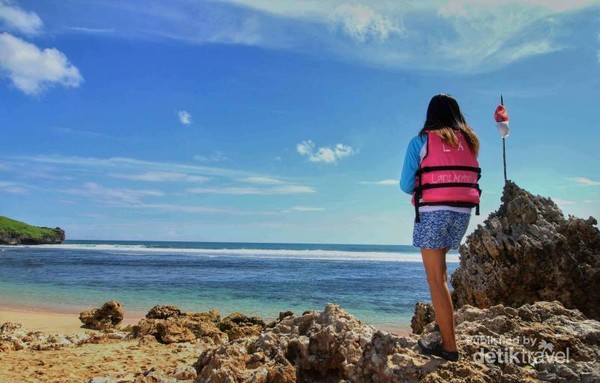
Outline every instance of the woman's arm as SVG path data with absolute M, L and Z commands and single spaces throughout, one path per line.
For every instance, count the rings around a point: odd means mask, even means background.
M 400 180 L 400 189 L 406 193 L 412 194 L 414 189 L 415 181 L 415 177 L 421 161 L 421 152 L 426 141 L 426 137 L 418 136 L 415 137 L 409 142 L 405 157 Z

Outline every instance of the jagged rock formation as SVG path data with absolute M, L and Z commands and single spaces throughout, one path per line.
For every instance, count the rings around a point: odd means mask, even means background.
M 198 313 L 182 313 L 176 306 L 156 306 L 148 312 L 145 319 L 140 320 L 137 325 L 133 326 L 133 336 L 140 337 L 151 335 L 155 337 L 160 343 L 192 342 L 198 339 L 209 340 L 213 344 L 220 344 L 229 340 L 259 334 L 266 325 L 259 317 L 248 317 L 240 312 L 233 313 L 221 320 L 219 312 L 215 310 Z
M 0 216 L 0 245 L 22 245 L 53 244 L 61 244 L 65 239 L 65 231 L 58 227 L 54 228 L 32 226 L 22 222 L 11 219 L 6 217 Z
M 600 322 L 587 318 L 577 310 L 570 310 L 555 301 L 530 304 L 515 308 L 498 305 L 483 310 L 466 305 L 456 311 L 456 335 L 461 357 L 458 362 L 448 362 L 440 358 L 425 356 L 419 353 L 416 335 L 401 336 L 384 332 L 360 322 L 338 306 L 329 303 L 322 312 L 310 311 L 300 316 L 283 313 L 280 318 L 267 325 L 260 333 L 228 341 L 226 336 L 217 344 L 210 336 L 197 339 L 194 347 L 202 351 L 192 370 L 189 366 L 156 367 L 146 364 L 140 372 L 116 379 L 113 374 L 88 380 L 94 382 L 131 382 L 146 383 L 189 381 L 193 380 L 197 383 L 249 382 L 258 383 L 372 383 L 407 383 L 420 382 L 431 383 L 454 382 L 484 383 L 549 382 L 600 382 Z M 0 353 L 24 349 L 43 350 L 73 347 L 86 343 L 103 343 L 130 338 L 127 333 L 114 331 L 73 335 L 52 335 L 27 331 L 17 324 L 6 323 L 0 327 Z M 432 322 L 424 327 L 422 337 L 429 340 L 440 336 Z M 131 346 L 131 350 L 138 350 L 148 342 L 157 342 L 153 335 L 140 338 L 138 346 Z M 215 316 L 214 312 L 195 314 L 206 319 Z M 175 317 L 171 316 L 165 319 L 151 319 L 166 321 Z M 187 345 L 178 345 L 174 352 Z
M 571 216 L 565 219 L 561 211 L 551 199 L 533 195 L 509 180 L 505 186 L 501 205 L 498 211 L 490 215 L 467 239 L 465 244 L 460 249 L 460 265 L 452 275 L 451 282 L 454 289 L 452 296 L 456 307 L 471 305 L 484 308 L 499 304 L 517 307 L 523 304 L 544 300 L 548 301 L 559 300 L 565 307 L 578 309 L 588 317 L 600 320 L 600 301 L 598 293 L 600 289 L 600 232 L 594 225 L 598 224 L 594 218 L 582 219 Z
M 423 302 L 417 302 L 415 306 L 415 311 L 413 316 L 411 320 L 411 329 L 414 334 L 421 334 L 425 326 L 435 320 L 435 315 L 434 310 L 432 304 Z
M 99 308 L 90 309 L 80 312 L 79 318 L 84 325 L 83 327 L 98 330 L 103 330 L 117 327 L 122 321 L 124 317 L 124 310 L 119 302 L 112 300 L 105 303 Z
M 195 365 L 198 373 L 196 383 L 247 382 L 261 383 L 324 382 L 380 383 L 405 382 L 436 382 L 459 381 L 495 383 L 529 381 L 595 381 L 600 379 L 600 371 L 597 360 L 600 350 L 600 322 L 587 319 L 578 311 L 565 309 L 559 302 L 538 302 L 517 309 L 500 305 L 483 310 L 468 306 L 461 307 L 456 314 L 458 346 L 462 353 L 459 362 L 447 362 L 440 358 L 421 356 L 416 345 L 417 335 L 396 336 L 363 324 L 336 305 L 328 304 L 323 312 L 308 312 L 301 316 L 287 316 L 268 327 L 259 335 L 235 340 L 207 350 L 201 354 Z M 501 361 L 509 351 L 523 358 L 516 363 L 506 363 Z M 428 338 L 439 336 L 433 329 L 434 324 L 425 326 L 423 337 Z M 507 339 L 523 341 L 508 345 L 497 343 Z M 568 353 L 568 360 L 560 360 L 561 355 Z
M 173 305 L 157 305 L 152 308 L 146 315 L 146 319 L 166 319 L 170 317 L 182 315 L 180 309 Z
M 265 323 L 260 317 L 248 317 L 242 313 L 238 312 L 235 312 L 223 319 L 218 325 L 219 329 L 227 334 L 229 340 L 233 340 L 246 337 L 260 334 L 265 327 Z
M 130 335 L 126 332 L 114 331 L 90 334 L 70 334 L 66 335 L 54 334 L 48 334 L 38 331 L 30 331 L 26 329 L 19 323 L 6 322 L 0 326 L 0 352 L 6 352 L 23 350 L 27 349 L 36 350 L 52 350 L 67 347 L 77 346 L 88 343 L 103 343 L 112 340 L 120 340 L 125 339 Z
M 197 376 L 195 369 L 191 366 L 184 367 L 179 367 L 168 371 L 164 371 L 153 367 L 140 374 L 133 380 L 118 379 L 118 380 L 111 377 L 96 377 L 89 379 L 86 383 L 127 383 L 131 382 L 136 383 L 178 383 L 191 382 L 195 380 Z

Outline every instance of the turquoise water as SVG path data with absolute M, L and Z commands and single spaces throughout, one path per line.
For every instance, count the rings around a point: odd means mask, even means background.
M 64 245 L 0 247 L 0 305 L 69 311 L 97 306 L 109 299 L 119 300 L 129 312 L 144 313 L 157 304 L 175 304 L 185 311 L 202 311 L 217 307 L 223 314 L 239 311 L 268 318 L 275 318 L 280 311 L 291 310 L 298 313 L 311 309 L 322 309 L 327 302 L 337 303 L 363 321 L 378 326 L 408 325 L 415 303 L 420 300 L 429 301 L 429 293 L 418 249 L 411 246 L 292 244 L 157 242 L 68 241 Z M 449 255 L 448 273 L 456 268 L 457 254 Z

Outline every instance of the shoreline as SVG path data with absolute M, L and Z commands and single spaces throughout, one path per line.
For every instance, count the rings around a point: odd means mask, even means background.
M 88 331 L 97 331 L 82 327 L 82 323 L 79 319 L 79 313 L 73 312 L 69 312 L 53 311 L 45 309 L 25 307 L 13 307 L 2 304 L 0 307 L 0 325 L 6 322 L 20 323 L 26 329 L 32 331 L 40 331 L 46 333 L 58 333 L 63 334 L 84 333 Z M 145 315 L 127 314 L 122 323 L 124 325 L 134 325 Z
M 79 319 L 79 312 L 72 310 L 51 310 L 46 308 L 8 305 L 3 303 L 0 306 L 0 325 L 6 322 L 21 323 L 26 330 L 37 331 L 41 331 L 47 333 L 60 333 L 64 334 L 75 333 L 84 333 L 87 331 L 96 331 L 81 327 L 82 323 Z M 398 325 L 385 324 L 381 325 L 371 325 L 380 330 L 400 335 L 407 335 L 412 333 L 411 325 Z M 125 312 L 124 318 L 121 324 L 125 326 L 137 324 L 139 320 L 145 317 L 145 313 L 139 312 Z M 267 323 L 276 318 L 264 318 Z

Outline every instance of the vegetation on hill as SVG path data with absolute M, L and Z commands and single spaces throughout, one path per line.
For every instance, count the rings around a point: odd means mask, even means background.
M 19 244 L 50 244 L 61 243 L 65 238 L 65 234 L 63 230 L 57 227 L 58 228 L 39 227 L 30 225 L 20 221 L 14 220 L 0 215 L 0 244 L 18 245 Z

